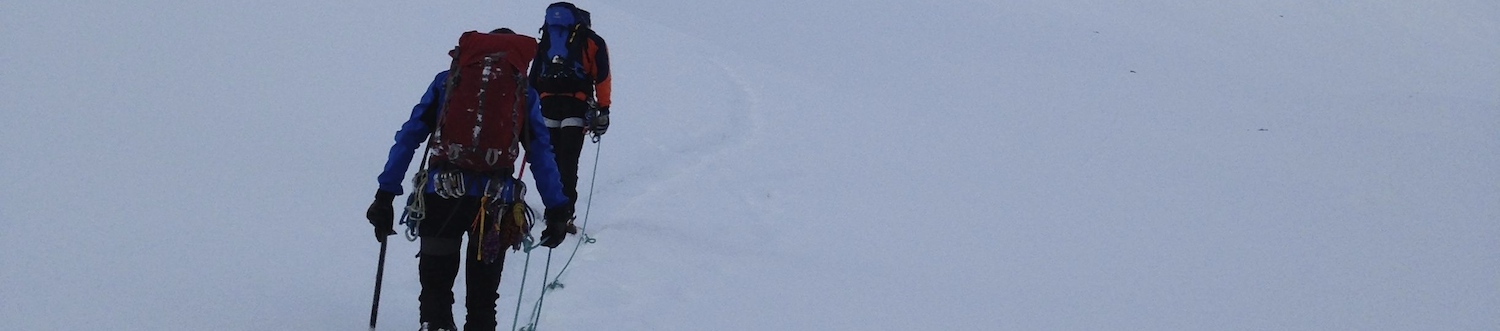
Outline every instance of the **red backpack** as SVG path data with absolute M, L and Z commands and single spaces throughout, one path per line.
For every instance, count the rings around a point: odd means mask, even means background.
M 432 152 L 429 167 L 434 169 L 453 168 L 482 173 L 511 172 L 518 155 L 522 131 L 529 111 L 526 74 L 529 63 L 536 53 L 537 39 L 517 34 L 491 34 L 469 31 L 462 35 L 456 48 L 450 54 L 453 58 L 445 86 L 445 93 L 432 144 Z

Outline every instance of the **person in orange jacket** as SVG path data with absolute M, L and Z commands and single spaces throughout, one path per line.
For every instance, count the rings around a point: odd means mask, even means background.
M 530 69 L 531 84 L 541 93 L 541 111 L 550 135 L 565 192 L 574 206 L 578 201 L 578 163 L 586 135 L 602 136 L 608 130 L 611 99 L 611 78 L 607 47 L 604 39 L 592 30 L 590 14 L 570 3 L 560 2 L 549 5 L 538 51 Z M 560 243 L 569 231 L 577 231 L 571 224 L 552 224 L 550 219 L 547 229 L 543 232 L 541 240 L 544 245 Z

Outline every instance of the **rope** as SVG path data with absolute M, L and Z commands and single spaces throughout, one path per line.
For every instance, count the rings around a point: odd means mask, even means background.
M 418 230 L 420 222 L 426 219 L 426 206 L 424 194 L 428 179 L 428 158 L 432 149 L 434 136 L 430 135 L 423 152 L 423 156 L 418 171 L 414 176 L 413 181 L 413 191 L 408 199 L 408 203 L 404 210 L 401 224 L 406 225 L 405 237 L 410 242 L 415 242 L 418 238 Z
M 517 330 L 517 324 L 519 320 L 519 313 L 524 293 L 525 284 L 529 269 L 530 251 L 531 247 L 526 248 L 526 258 L 523 267 L 523 277 L 521 281 L 520 288 L 517 299 L 516 309 L 513 315 L 513 323 L 510 330 Z
M 547 293 L 551 288 L 548 286 L 544 286 L 542 292 L 533 308 L 528 326 L 522 328 L 522 331 L 535 331 L 539 322 L 540 317 L 544 300 Z M 548 258 L 544 268 L 544 275 L 543 280 L 545 281 L 549 275 L 552 250 L 548 249 Z
M 584 219 L 579 232 L 580 239 L 575 244 L 575 248 L 559 272 L 557 277 L 553 281 L 546 286 L 549 288 L 561 288 L 562 284 L 558 282 L 562 275 L 570 265 L 582 244 L 588 243 L 590 244 L 597 241 L 586 232 L 591 210 L 592 197 L 597 177 L 597 173 L 599 153 L 602 145 L 596 142 L 596 153 L 590 181 L 589 196 L 586 203 Z
M 587 228 L 597 174 L 601 144 L 596 144 L 596 152 L 592 171 L 588 198 L 586 202 L 583 223 L 579 228 L 580 238 L 576 243 L 573 251 L 556 276 L 550 282 L 546 281 L 550 273 L 550 265 L 552 258 L 552 250 L 548 250 L 548 258 L 544 268 L 543 281 L 544 285 L 529 317 L 528 325 L 516 330 L 520 307 L 521 297 L 524 292 L 526 273 L 529 268 L 530 253 L 535 247 L 540 247 L 539 243 L 535 245 L 525 245 L 526 265 L 523 269 L 522 288 L 521 292 L 518 296 L 516 311 L 513 322 L 512 330 L 527 331 L 535 331 L 540 319 L 545 296 L 552 290 L 565 287 L 559 280 L 572 262 L 582 244 L 590 244 L 595 243 L 596 239 L 588 235 Z

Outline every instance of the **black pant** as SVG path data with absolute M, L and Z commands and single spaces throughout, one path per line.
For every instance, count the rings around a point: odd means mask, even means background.
M 498 290 L 504 263 L 504 249 L 493 262 L 487 263 L 478 260 L 478 239 L 469 229 L 478 212 L 480 202 L 477 198 L 443 199 L 428 193 L 425 197 L 427 217 L 420 224 L 421 245 L 418 265 L 421 290 L 419 297 L 420 320 L 434 326 L 451 327 L 455 325 L 451 310 L 454 299 L 453 287 L 461 262 L 459 251 L 465 233 L 470 234 L 465 256 L 462 260 L 466 262 L 466 322 L 463 330 L 494 330 L 496 326 L 496 301 L 499 297 Z
M 577 185 L 578 181 L 579 161 L 585 138 L 584 127 L 549 128 L 549 133 L 565 194 L 570 198 L 571 205 L 575 205 L 578 201 Z M 551 96 L 541 100 L 542 112 L 546 118 L 560 121 L 569 118 L 583 118 L 588 108 L 587 103 L 578 99 L 566 96 Z

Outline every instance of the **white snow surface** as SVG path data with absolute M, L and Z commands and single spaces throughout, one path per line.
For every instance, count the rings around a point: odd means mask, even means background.
M 1500 319 L 1500 3 L 1491 0 L 1249 1 L 792 1 L 580 1 L 610 45 L 615 87 L 613 126 L 600 145 L 586 146 L 583 169 L 598 163 L 587 230 L 598 242 L 583 246 L 542 313 L 541 330 L 1494 330 Z M 364 330 L 368 319 L 378 247 L 363 216 L 393 135 L 461 32 L 507 26 L 525 33 L 540 25 L 546 1 L 19 1 L 0 3 L 0 186 L 0 330 Z M 391 244 L 380 314 L 380 330 L 412 330 L 417 324 L 416 244 L 398 240 Z M 511 324 L 525 254 L 510 254 L 499 307 L 502 326 Z M 522 316 L 531 311 L 546 250 L 532 256 Z M 573 249 L 572 239 L 554 253 L 553 271 Z

